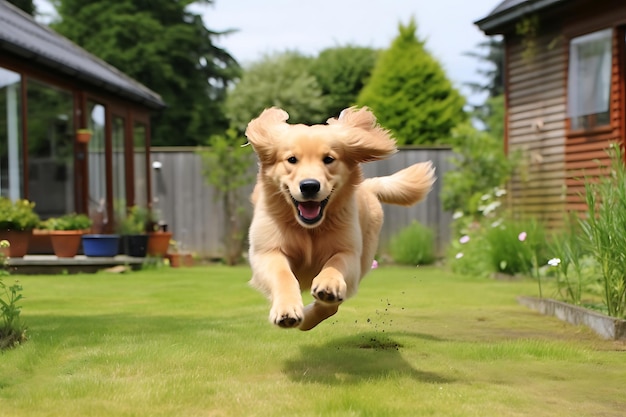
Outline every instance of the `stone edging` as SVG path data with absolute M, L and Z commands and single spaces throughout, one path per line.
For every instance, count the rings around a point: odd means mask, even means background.
M 539 298 L 520 296 L 517 300 L 521 304 L 542 314 L 555 316 L 561 320 L 574 325 L 584 325 L 588 327 L 604 339 L 621 340 L 626 340 L 626 320 L 607 316 L 592 310 L 551 299 Z

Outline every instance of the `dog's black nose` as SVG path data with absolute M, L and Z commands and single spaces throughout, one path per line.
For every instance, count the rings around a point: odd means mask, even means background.
M 318 180 L 312 179 L 305 179 L 300 182 L 300 190 L 304 197 L 312 197 L 316 195 L 320 190 L 320 184 Z

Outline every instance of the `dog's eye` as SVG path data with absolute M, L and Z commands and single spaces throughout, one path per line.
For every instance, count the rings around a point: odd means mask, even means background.
M 334 162 L 335 160 L 336 159 L 331 156 L 327 156 L 323 158 L 324 165 L 325 164 L 330 164 Z
M 296 164 L 297 162 L 297 158 L 294 156 L 290 156 L 292 157 L 287 158 L 287 162 L 291 164 Z

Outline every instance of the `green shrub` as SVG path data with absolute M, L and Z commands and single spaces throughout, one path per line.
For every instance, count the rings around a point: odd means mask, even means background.
M 506 219 L 499 214 L 497 201 L 489 198 L 483 198 L 484 203 L 479 210 L 483 213 L 480 220 L 466 221 L 474 218 L 470 216 L 463 216 L 455 219 L 455 229 L 458 236 L 451 243 L 448 250 L 448 262 L 454 272 L 479 276 L 488 276 L 493 273 L 516 274 L 523 274 L 539 278 L 539 267 L 546 265 L 547 259 L 547 246 L 544 226 L 533 220 L 522 221 Z
M 434 232 L 429 228 L 414 220 L 410 225 L 403 229 L 391 238 L 390 245 L 390 253 L 394 261 L 399 264 L 420 265 L 432 264 L 435 260 L 434 239 Z
M 51 230 L 58 230 L 62 231 L 69 230 L 85 230 L 90 228 L 92 224 L 92 220 L 85 214 L 70 213 L 63 216 L 50 218 L 41 223 L 42 229 Z
M 126 215 L 121 221 L 116 228 L 119 234 L 126 235 L 137 235 L 146 233 L 147 229 L 149 225 L 155 223 L 150 212 L 147 208 L 139 206 L 132 206 Z
M 464 275 L 479 276 L 485 277 L 490 275 L 493 271 L 490 264 L 488 254 L 488 243 L 484 235 L 482 226 L 477 223 L 468 228 L 464 228 L 459 237 L 452 241 L 448 248 L 447 254 L 448 264 L 453 272 Z
M 484 198 L 487 197 L 494 202 L 493 194 L 503 190 L 503 186 L 509 179 L 517 162 L 515 158 L 508 158 L 503 149 L 501 138 L 496 138 L 488 133 L 477 130 L 470 123 L 458 125 L 454 130 L 449 140 L 453 147 L 455 155 L 450 162 L 456 167 L 444 174 L 441 196 L 444 209 L 454 212 L 459 212 L 477 219 L 486 213 L 480 208 L 486 204 Z
M 0 230 L 31 230 L 37 227 L 40 222 L 40 218 L 34 211 L 35 204 L 24 199 L 19 199 L 14 202 L 6 197 L 0 197 Z
M 506 220 L 496 227 L 488 228 L 485 235 L 488 245 L 488 254 L 493 270 L 510 275 L 521 274 L 538 277 L 538 267 L 547 264 L 547 246 L 545 230 L 541 224 L 533 220 L 527 221 Z

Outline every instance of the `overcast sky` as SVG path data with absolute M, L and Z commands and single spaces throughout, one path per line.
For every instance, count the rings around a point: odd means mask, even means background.
M 486 16 L 499 4 L 500 0 L 287 0 L 215 0 L 214 5 L 199 9 L 208 28 L 215 31 L 238 28 L 239 32 L 218 38 L 216 43 L 227 50 L 242 64 L 256 60 L 266 53 L 281 52 L 290 49 L 313 55 L 329 47 L 350 45 L 380 48 L 388 48 L 398 33 L 398 23 L 406 24 L 412 16 L 417 20 L 419 38 L 426 40 L 426 47 L 441 63 L 453 83 L 467 95 L 468 91 L 461 86 L 466 82 L 482 80 L 476 72 L 481 64 L 474 58 L 463 56 L 468 52 L 477 50 L 476 46 L 487 38 L 472 22 Z
M 417 21 L 419 38 L 426 40 L 426 47 L 441 63 L 452 82 L 468 97 L 470 93 L 462 84 L 473 81 L 483 81 L 477 72 L 481 64 L 474 58 L 463 56 L 468 52 L 477 50 L 476 46 L 487 38 L 472 22 L 488 15 L 502 0 L 215 0 L 213 5 L 195 7 L 194 11 L 202 14 L 207 27 L 217 32 L 236 28 L 238 32 L 218 38 L 215 43 L 228 51 L 242 64 L 256 60 L 268 53 L 296 50 L 309 55 L 315 55 L 322 50 L 330 47 L 352 45 L 387 49 L 398 34 L 398 23 L 406 24 L 413 16 Z M 40 11 L 45 12 L 51 11 L 47 0 L 34 0 Z M 481 97 L 471 96 L 470 101 L 480 101 Z

